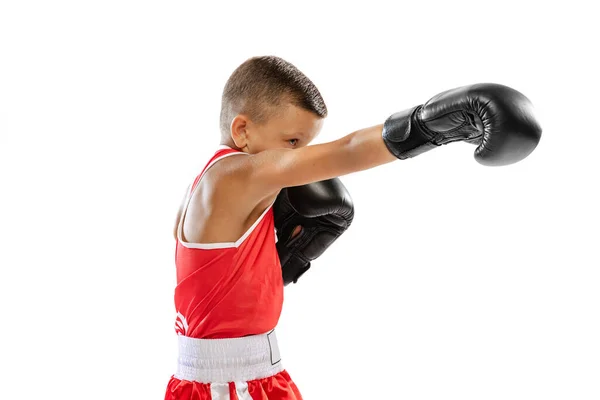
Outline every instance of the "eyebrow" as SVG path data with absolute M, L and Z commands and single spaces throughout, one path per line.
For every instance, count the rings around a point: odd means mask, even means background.
M 299 137 L 302 139 L 306 139 L 305 133 L 301 131 L 297 131 L 290 133 L 286 133 L 285 135 L 289 137 Z

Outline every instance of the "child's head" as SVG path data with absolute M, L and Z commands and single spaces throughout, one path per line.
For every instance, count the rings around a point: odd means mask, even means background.
M 235 147 L 249 153 L 256 153 L 264 150 L 278 148 L 297 148 L 307 145 L 320 131 L 323 120 L 327 115 L 327 108 L 317 88 L 306 76 L 290 63 L 280 58 L 272 56 L 250 58 L 239 66 L 228 79 L 223 92 L 220 119 L 221 143 Z

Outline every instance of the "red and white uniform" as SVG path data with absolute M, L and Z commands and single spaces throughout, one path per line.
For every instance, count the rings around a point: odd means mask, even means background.
M 189 202 L 204 173 L 215 163 L 226 157 L 246 154 L 222 145 L 194 181 L 188 194 L 179 224 L 175 258 L 177 277 L 177 285 L 175 291 L 175 306 L 177 314 L 175 328 L 178 335 L 179 345 L 178 372 L 173 375 L 168 383 L 165 400 L 251 400 L 262 399 L 293 400 L 302 399 L 298 389 L 282 366 L 274 330 L 279 319 L 283 303 L 283 283 L 280 263 L 276 248 L 276 239 L 272 206 L 268 207 L 251 227 L 236 242 L 224 243 L 189 243 L 182 240 L 182 227 Z

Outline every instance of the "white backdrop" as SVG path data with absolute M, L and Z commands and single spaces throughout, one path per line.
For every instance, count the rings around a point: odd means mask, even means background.
M 597 22 L 589 2 L 571 1 L 562 6 L 533 5 L 526 1 L 482 2 L 347 2 L 329 6 L 318 2 L 171 2 L 101 1 L 4 1 L 0 7 L 0 397 L 8 399 L 161 399 L 176 362 L 173 293 L 175 283 L 173 222 L 183 191 L 219 143 L 218 120 L 221 90 L 231 72 L 250 56 L 271 54 L 285 58 L 306 73 L 320 89 L 331 112 L 317 142 L 331 141 L 360 128 L 381 123 L 392 113 L 420 104 L 439 92 L 471 83 L 497 82 L 526 93 L 535 106 L 545 133 L 536 151 L 523 162 L 504 168 L 482 167 L 473 160 L 474 145 L 453 144 L 405 162 L 398 162 L 342 178 L 355 200 L 356 215 L 352 228 L 319 259 L 297 285 L 288 287 L 278 333 L 284 364 L 306 399 L 600 399 L 600 279 L 598 190 L 598 79 Z

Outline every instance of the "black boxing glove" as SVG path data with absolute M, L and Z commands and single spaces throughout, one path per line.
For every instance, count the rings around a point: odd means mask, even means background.
M 352 200 L 347 190 L 338 178 L 327 180 L 296 187 L 284 188 L 279 194 L 274 204 L 274 213 L 275 227 L 277 231 L 277 248 L 282 268 L 284 285 L 297 281 L 311 266 L 311 262 L 321 255 L 339 236 L 347 230 L 353 220 L 354 212 Z
M 385 121 L 382 136 L 387 147 L 398 159 L 406 159 L 421 154 L 439 146 L 457 141 L 464 141 L 477 145 L 474 156 L 479 163 L 489 166 L 500 166 L 515 163 L 527 157 L 536 147 L 540 140 L 542 130 L 534 115 L 531 102 L 520 92 L 500 84 L 483 83 L 456 88 L 439 94 L 424 104 L 392 115 Z

